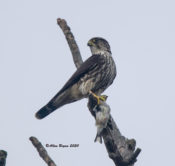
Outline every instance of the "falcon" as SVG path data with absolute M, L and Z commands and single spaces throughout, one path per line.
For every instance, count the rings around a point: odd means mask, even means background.
M 97 99 L 98 103 L 99 104 L 100 104 L 100 100 L 105 100 L 105 96 L 104 98 L 102 94 L 112 83 L 116 76 L 116 68 L 114 60 L 113 60 L 111 51 L 109 43 L 104 39 L 99 37 L 95 37 L 95 38 L 90 39 L 87 45 L 89 46 L 92 54 L 92 56 L 82 63 L 82 64 L 66 83 L 58 93 L 43 107 L 35 114 L 36 118 L 41 119 L 42 119 L 57 109 L 66 104 L 68 104 L 77 101 L 81 99 L 86 98 L 91 94 Z

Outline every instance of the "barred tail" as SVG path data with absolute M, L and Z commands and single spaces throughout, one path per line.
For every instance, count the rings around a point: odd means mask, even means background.
M 42 119 L 46 117 L 48 115 L 53 112 L 57 109 L 66 104 L 71 103 L 77 100 L 73 98 L 75 97 L 72 97 L 70 93 L 70 89 L 68 90 L 67 90 L 61 93 L 58 93 L 54 98 L 50 100 L 50 102 L 39 110 L 35 115 L 37 119 Z
M 43 119 L 44 118 L 51 113 L 57 109 L 55 108 L 47 105 L 43 107 L 35 114 L 35 117 L 38 119 Z

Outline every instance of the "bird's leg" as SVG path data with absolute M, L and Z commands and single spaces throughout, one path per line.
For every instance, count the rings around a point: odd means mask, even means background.
M 89 94 L 93 95 L 93 97 L 97 99 L 97 103 L 99 106 L 100 102 L 101 101 L 106 101 L 108 96 L 104 95 L 99 96 L 94 93 L 91 91 L 89 91 Z

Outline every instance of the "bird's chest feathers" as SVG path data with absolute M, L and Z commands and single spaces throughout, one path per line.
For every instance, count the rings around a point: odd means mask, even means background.
M 88 95 L 90 90 L 95 90 L 94 94 L 95 93 L 97 93 L 101 94 L 111 83 L 112 80 L 113 82 L 113 77 L 112 79 L 111 75 L 113 71 L 113 67 L 112 67 L 113 62 L 112 57 L 108 54 L 100 54 L 101 58 L 99 60 L 99 65 L 95 67 L 94 68 L 94 69 L 90 71 L 81 78 L 79 82 L 79 89 L 83 95 Z
M 94 87 L 94 84 L 93 79 L 88 79 L 88 75 L 85 75 L 83 79 L 82 77 L 80 81 L 81 82 L 79 88 L 79 89 L 82 93 L 84 95 L 88 95 L 89 91 Z

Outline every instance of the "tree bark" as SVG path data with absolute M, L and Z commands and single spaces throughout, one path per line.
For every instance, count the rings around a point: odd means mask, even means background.
M 0 150 L 0 166 L 5 166 L 6 164 L 6 162 L 7 152 L 3 150 Z
M 67 24 L 65 20 L 63 19 L 58 18 L 57 21 L 58 24 L 62 30 L 65 36 L 68 43 L 70 49 L 73 56 L 72 55 L 74 62 L 75 65 L 78 69 L 80 66 L 83 62 L 78 46 L 72 33 L 69 26 Z
M 107 127 L 103 130 L 102 135 L 104 142 L 106 148 L 109 156 L 112 159 L 116 166 L 133 166 L 136 161 L 137 161 L 137 157 L 141 151 L 140 147 L 135 150 L 136 142 L 134 139 L 128 139 L 122 135 L 117 126 L 111 115 L 110 114 L 110 118 L 108 122 Z M 74 62 L 74 63 L 77 68 L 83 63 L 81 55 L 78 46 L 75 41 L 75 39 L 72 33 L 70 28 L 67 24 L 65 20 L 63 19 L 58 18 L 57 21 L 58 24 L 62 30 L 64 34 L 70 48 Z M 94 107 L 98 104 L 95 100 L 92 95 L 89 97 L 88 106 L 89 110 L 94 118 L 95 118 Z
M 29 138 L 33 145 L 37 150 L 41 158 L 46 162 L 48 166 L 56 166 L 56 165 L 52 159 L 51 159 L 43 145 L 42 146 L 41 142 L 39 142 L 37 138 L 32 136 L 32 137 Z

